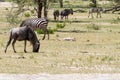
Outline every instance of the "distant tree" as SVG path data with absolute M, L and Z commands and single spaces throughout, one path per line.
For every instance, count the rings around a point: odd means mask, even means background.
M 39 4 L 38 5 L 37 11 L 38 17 L 39 18 L 41 18 L 42 12 L 43 4 L 42 0 L 35 0 L 35 3 Z
M 91 7 L 97 7 L 97 1 L 95 0 L 89 0 L 93 3 L 90 4 Z
M 0 0 L 0 2 L 4 2 L 6 0 Z
M 62 9 L 63 7 L 63 0 L 59 0 L 60 6 Z
M 114 0 L 114 2 L 118 5 L 120 5 L 120 0 Z
M 42 8 L 43 10 L 44 17 L 47 17 L 47 13 L 48 3 L 49 0 L 10 0 L 8 1 L 12 1 L 12 2 L 17 4 L 18 5 L 16 9 L 16 7 L 12 7 L 11 9 L 5 9 L 8 10 L 8 13 L 6 17 L 8 22 L 13 26 L 13 25 L 17 25 L 20 21 L 21 23 L 22 18 L 20 16 L 24 15 L 26 17 L 30 17 L 30 15 L 33 11 L 33 14 L 36 9 L 37 13 L 37 17 L 40 18 L 42 17 Z M 36 6 L 37 4 L 37 8 Z

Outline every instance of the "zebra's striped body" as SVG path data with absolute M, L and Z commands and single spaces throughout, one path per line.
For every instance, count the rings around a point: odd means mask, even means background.
M 44 18 L 30 18 L 32 19 L 27 19 L 23 21 L 20 25 L 20 27 L 28 25 L 26 26 L 31 26 L 29 27 L 33 30 L 42 29 L 44 32 L 44 37 L 41 39 L 44 40 L 45 38 L 46 32 L 48 35 L 48 40 L 49 38 L 49 33 L 47 28 L 48 22 L 48 20 Z
M 99 15 L 100 19 L 102 16 L 101 17 L 101 12 L 103 12 L 103 11 L 102 7 L 99 7 L 95 8 L 90 8 L 89 11 L 88 19 L 90 16 L 90 14 L 93 19 L 93 13 L 97 13 L 97 17 L 96 15 L 97 19 Z

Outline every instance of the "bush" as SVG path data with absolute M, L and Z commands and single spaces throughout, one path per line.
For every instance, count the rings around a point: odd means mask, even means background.
M 21 19 L 17 17 L 19 17 L 19 16 L 15 14 L 10 13 L 6 15 L 7 22 L 11 25 L 9 26 L 15 26 L 21 22 Z
M 92 7 L 96 7 L 96 5 L 92 3 L 89 4 L 90 9 Z
M 28 12 L 23 15 L 26 17 L 30 17 L 30 14 Z
M 61 29 L 65 27 L 65 23 L 61 24 L 62 23 L 57 23 L 56 26 L 56 28 Z
M 49 34 L 54 34 L 54 33 L 56 29 L 53 29 L 49 28 L 48 30 Z M 44 31 L 42 29 L 38 29 L 37 32 L 39 34 L 44 34 Z

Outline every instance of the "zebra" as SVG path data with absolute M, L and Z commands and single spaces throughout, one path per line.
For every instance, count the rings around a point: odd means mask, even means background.
M 47 32 L 48 36 L 48 40 L 49 38 L 49 32 L 47 28 L 48 24 L 48 19 L 42 18 L 29 18 L 31 19 L 27 19 L 23 21 L 22 22 L 20 25 L 20 27 L 22 27 L 26 25 L 29 25 L 30 27 L 33 31 L 38 29 L 42 29 L 44 31 L 44 35 L 42 39 L 43 41 L 45 38 Z
M 99 7 L 95 8 L 90 8 L 88 14 L 88 19 L 90 16 L 90 14 L 93 19 L 93 13 L 97 13 L 97 17 L 96 15 L 97 19 L 99 15 L 100 19 L 102 16 L 101 17 L 101 12 L 103 12 L 103 8 L 101 7 Z
M 59 14 L 60 16 L 59 10 L 55 10 L 53 13 L 54 18 L 55 22 L 57 20 L 59 20 Z
M 37 37 L 34 31 L 30 29 L 28 26 L 24 26 L 24 27 L 17 27 L 17 28 L 13 28 L 10 30 L 10 36 L 9 36 L 9 39 L 6 46 L 5 51 L 4 51 L 6 53 L 8 46 L 10 45 L 11 41 L 12 41 L 12 45 L 15 54 L 16 52 L 14 45 L 15 45 L 16 41 L 18 40 L 18 41 L 23 41 L 24 40 L 24 52 L 26 53 L 27 51 L 26 51 L 26 41 L 30 41 L 33 47 L 33 52 L 38 52 L 39 51 L 40 43 L 39 40 L 37 39 Z M 12 40 L 13 40 L 13 41 Z
M 68 15 L 71 14 L 73 15 L 73 9 L 63 9 L 65 10 L 61 11 L 61 15 L 60 13 L 61 17 L 62 20 L 64 16 L 66 20 L 67 18 L 68 20 Z

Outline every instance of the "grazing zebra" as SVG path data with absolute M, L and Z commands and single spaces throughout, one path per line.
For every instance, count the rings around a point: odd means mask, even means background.
M 29 25 L 32 30 L 42 29 L 44 31 L 44 35 L 42 39 L 43 41 L 45 38 L 47 32 L 48 36 L 48 40 L 49 38 L 49 33 L 47 28 L 48 22 L 48 20 L 44 18 L 30 18 L 32 19 L 27 19 L 23 21 L 20 25 L 20 27 L 22 27 L 28 25 Z
M 95 8 L 91 8 L 89 9 L 88 18 L 90 17 L 90 14 L 93 19 L 93 13 L 97 13 L 97 17 L 96 15 L 97 19 L 99 15 L 100 19 L 102 16 L 101 17 L 101 12 L 103 12 L 103 11 L 102 7 L 99 7 Z
M 65 19 L 68 19 L 68 15 L 71 14 L 73 15 L 73 10 L 71 9 L 63 9 L 65 10 L 61 11 L 61 18 L 62 20 L 65 16 Z
M 60 16 L 59 10 L 55 10 L 53 13 L 54 18 L 55 22 L 57 20 L 59 20 L 59 14 Z
M 7 50 L 7 49 L 10 44 L 13 38 L 12 46 L 15 53 L 16 53 L 15 47 L 14 46 L 17 40 L 19 41 L 23 41 L 24 39 L 24 52 L 26 53 L 27 52 L 26 49 L 26 42 L 27 40 L 30 41 L 33 47 L 33 52 L 38 52 L 39 50 L 40 44 L 34 31 L 29 28 L 28 26 L 23 26 L 25 27 L 15 28 L 11 29 L 10 33 L 9 40 L 7 43 L 5 50 L 5 54 Z

